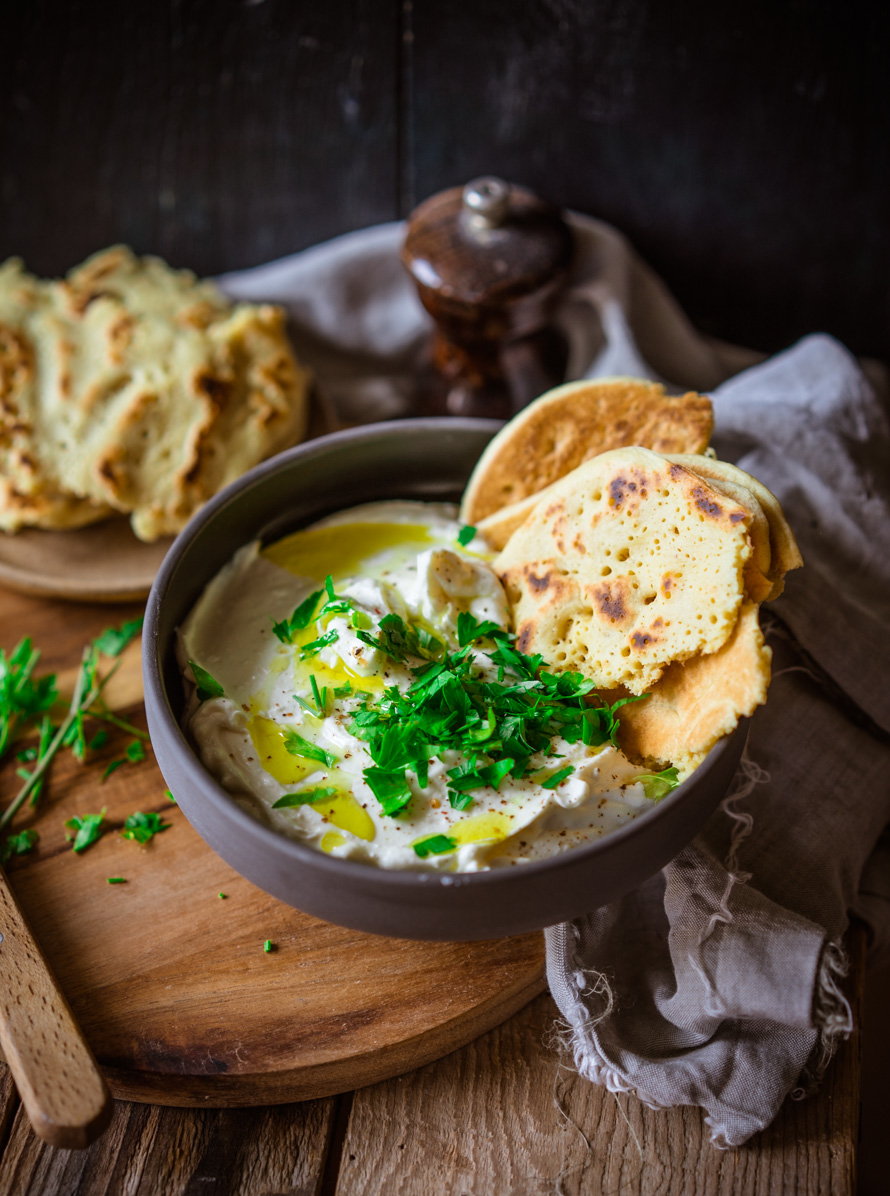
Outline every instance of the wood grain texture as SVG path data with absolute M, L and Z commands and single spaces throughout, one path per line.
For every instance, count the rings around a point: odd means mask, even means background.
M 0 1044 L 31 1124 L 38 1136 L 55 1146 L 82 1150 L 106 1128 L 111 1116 L 111 1097 L 89 1047 L 17 903 L 4 872 L 0 868 Z
M 545 994 L 507 1023 L 458 1052 L 412 1074 L 357 1092 L 340 1162 L 338 1196 L 363 1196 L 384 1191 L 395 1196 L 419 1196 L 430 1192 L 479 1196 L 535 1196 L 557 1191 L 572 1196 L 594 1192 L 609 1196 L 779 1196 L 784 1193 L 852 1195 L 855 1191 L 855 1147 L 858 1122 L 859 1035 L 840 1048 L 819 1094 L 804 1101 L 787 1101 L 773 1125 L 742 1148 L 720 1152 L 710 1145 L 702 1111 L 691 1107 L 654 1112 L 633 1097 L 613 1095 L 579 1077 L 551 1044 L 557 1008 Z M 853 962 L 847 988 L 852 996 L 861 991 L 865 943 L 861 930 L 850 937 Z M 858 1026 L 859 1008 L 854 995 L 854 1014 Z
M 175 1110 L 120 1102 L 106 1135 L 86 1152 L 52 1150 L 35 1138 L 25 1118 L 19 1115 L 0 1164 L 0 1190 L 7 1196 L 100 1196 L 110 1193 L 132 1196 L 285 1196 L 314 1196 L 319 1192 L 333 1120 L 334 1099 L 266 1109 L 212 1110 Z
M 163 1104 L 233 1106 L 286 1102 L 344 1091 L 420 1065 L 484 1032 L 533 998 L 543 987 L 543 939 L 538 934 L 479 944 L 417 943 L 359 934 L 315 920 L 267 896 L 229 868 L 194 833 L 179 809 L 166 799 L 164 782 L 152 760 L 120 768 L 101 784 L 105 764 L 122 754 L 130 736 L 112 729 L 108 743 L 81 766 L 66 752 L 53 763 L 48 790 L 36 812 L 22 811 L 13 824 L 16 831 L 33 824 L 40 837 L 36 851 L 9 863 L 13 888 L 116 1095 Z M 71 683 L 81 647 L 110 621 L 108 610 L 52 604 L 20 595 L 1 596 L 0 645 L 9 648 L 24 627 L 47 652 L 47 663 Z M 108 695 L 141 727 L 141 675 L 138 644 L 128 647 Z M 106 833 L 94 846 L 76 856 L 66 838 L 64 820 L 105 809 Z M 160 813 L 171 826 L 143 848 L 119 835 L 126 817 L 136 811 Z M 11 794 L 17 785 L 14 758 L 0 772 L 1 792 Z M 108 885 L 108 877 L 125 877 L 126 884 Z M 262 950 L 266 938 L 275 944 L 272 953 Z

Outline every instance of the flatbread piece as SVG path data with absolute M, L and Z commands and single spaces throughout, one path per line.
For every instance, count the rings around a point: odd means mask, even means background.
M 717 651 L 732 633 L 744 595 L 743 572 L 752 551 L 749 535 L 750 512 L 682 467 L 645 448 L 631 447 L 608 452 L 582 465 L 548 491 L 494 562 L 512 605 L 520 650 L 533 654 L 540 652 L 552 667 L 581 671 L 603 689 L 623 686 L 636 695 L 650 689 L 670 662 Z
M 636 378 L 609 378 L 570 383 L 546 392 L 513 418 L 488 445 L 472 474 L 462 500 L 461 519 L 473 525 L 502 508 L 536 494 L 594 456 L 618 447 L 641 445 L 662 453 L 701 453 L 708 445 L 714 423 L 710 399 L 692 392 L 679 396 L 668 396 L 661 385 Z

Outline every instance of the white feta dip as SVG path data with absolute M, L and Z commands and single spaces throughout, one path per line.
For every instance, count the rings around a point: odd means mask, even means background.
M 459 621 L 470 616 L 493 631 L 511 629 L 508 602 L 480 537 L 463 546 L 455 508 L 434 504 L 387 501 L 342 512 L 264 548 L 257 542 L 243 547 L 207 587 L 180 631 L 177 652 L 190 697 L 183 722 L 206 768 L 240 804 L 271 827 L 315 849 L 385 868 L 471 871 L 527 863 L 600 838 L 651 808 L 652 779 L 609 741 L 590 743 L 554 735 L 510 773 L 489 772 L 492 782 L 461 790 L 460 772 L 484 767 L 493 759 L 484 750 L 496 734 L 494 714 L 469 713 L 477 724 L 478 756 L 448 747 L 429 753 L 425 766 L 391 769 L 402 806 L 388 814 L 380 797 L 382 770 L 358 721 L 375 722 L 374 713 L 441 667 L 435 661 L 460 651 Z M 466 645 L 467 674 L 475 686 L 504 684 L 504 668 L 489 653 L 497 641 L 487 638 Z M 397 616 L 415 639 L 410 645 L 388 638 L 386 616 Z M 317 597 L 303 627 L 300 611 L 314 593 Z M 395 660 L 384 646 L 402 643 Z M 215 685 L 199 684 L 204 671 Z M 523 679 L 511 678 L 521 694 Z

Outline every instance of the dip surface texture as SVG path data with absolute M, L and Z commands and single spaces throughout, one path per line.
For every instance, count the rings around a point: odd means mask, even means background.
M 258 542 L 244 547 L 208 586 L 179 633 L 178 653 L 190 698 L 183 721 L 205 766 L 245 809 L 275 829 L 318 850 L 391 869 L 479 870 L 528 863 L 597 839 L 640 815 L 665 791 L 663 782 L 630 763 L 614 745 L 613 716 L 583 685 L 541 673 L 544 685 L 513 648 L 508 603 L 483 540 L 462 529 L 453 507 L 390 501 L 341 513 L 262 549 Z M 546 721 L 521 721 L 540 707 L 550 712 Z

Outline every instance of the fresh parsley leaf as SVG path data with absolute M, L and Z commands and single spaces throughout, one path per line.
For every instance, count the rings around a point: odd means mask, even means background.
M 4 651 L 0 649 L 0 757 L 4 754 L 11 742 L 18 724 L 34 718 L 49 709 L 58 696 L 55 675 L 50 673 L 34 681 L 33 673 L 40 656 L 39 650 L 35 649 L 30 638 L 26 637 L 19 642 L 8 657 Z
M 101 728 L 92 738 L 88 744 L 89 749 L 93 751 L 97 751 L 104 747 L 108 740 L 108 732 Z
M 296 631 L 305 629 L 313 619 L 319 601 L 323 593 L 321 589 L 309 595 L 304 601 L 295 608 L 290 617 L 285 619 L 278 623 L 273 623 L 273 634 L 282 642 L 289 644 L 293 642 L 293 637 Z
M 126 749 L 126 757 L 131 762 L 137 763 L 143 761 L 146 757 L 146 753 L 143 745 L 141 741 L 136 739 L 129 744 Z
M 271 953 L 274 949 L 274 945 L 272 941 L 267 939 L 264 943 L 264 947 L 263 948 L 265 953 Z
M 168 789 L 165 790 L 165 795 L 172 804 L 177 804 L 176 798 L 172 792 Z
M 550 790 L 556 789 L 563 781 L 573 774 L 574 770 L 573 766 L 566 766 L 555 773 L 542 783 L 541 787 Z
M 335 787 L 317 787 L 312 789 L 294 792 L 286 794 L 273 803 L 272 809 L 292 808 L 321 801 L 338 793 Z
M 332 629 L 317 639 L 303 646 L 301 650 L 300 657 L 301 661 L 309 658 L 315 655 L 325 647 L 337 642 L 339 635 L 336 629 Z
M 677 767 L 669 767 L 658 773 L 638 776 L 635 780 L 642 784 L 646 798 L 655 802 L 659 801 L 680 784 Z
M 163 822 L 162 817 L 156 813 L 151 812 L 147 814 L 140 812 L 136 812 L 126 818 L 122 832 L 122 837 L 143 844 L 147 843 L 157 834 L 169 828 L 171 824 Z
M 107 883 L 111 885 L 116 885 L 128 883 L 127 882 L 126 878 L 120 877 L 107 877 Z
M 421 858 L 425 858 L 431 854 L 441 854 L 454 851 L 458 845 L 456 840 L 449 836 L 443 835 L 434 835 L 413 844 L 415 853 Z
M 77 853 L 84 851 L 101 837 L 104 832 L 103 825 L 106 810 L 104 806 L 100 814 L 88 814 L 83 817 L 75 816 L 65 822 L 65 827 L 74 832 L 73 841 L 73 850 Z M 72 836 L 68 834 L 67 839 L 71 840 Z
M 126 757 L 118 757 L 110 761 L 103 772 L 100 783 L 103 783 L 110 775 L 127 762 Z
M 141 632 L 144 618 L 140 617 L 133 620 L 125 622 L 118 628 L 106 628 L 93 642 L 93 646 L 104 655 L 111 657 L 118 657 L 131 641 Z
M 37 831 L 29 828 L 17 833 L 7 836 L 0 849 L 0 863 L 5 864 L 12 856 L 28 854 L 33 850 L 39 838 Z
M 469 807 L 473 804 L 473 798 L 471 792 L 458 792 L 452 789 L 448 789 L 448 797 L 451 807 L 458 811 L 463 810 Z
M 213 678 L 210 674 L 193 660 L 187 662 L 192 670 L 196 682 L 197 696 L 200 703 L 210 699 L 224 697 L 224 690 L 220 683 Z
M 325 763 L 329 768 L 336 764 L 336 757 L 319 746 L 313 744 L 292 730 L 286 730 L 284 738 L 284 745 L 287 752 L 292 755 Z
M 319 614 L 319 619 L 338 613 L 351 613 L 354 609 L 354 603 L 348 597 L 338 596 L 334 591 L 332 576 L 328 575 L 325 580 L 325 589 L 327 596 L 327 600 Z
M 491 620 L 480 622 L 469 612 L 459 612 L 457 624 L 458 641 L 461 648 L 482 638 L 498 638 L 507 639 L 508 633 L 497 623 Z
M 16 760 L 23 763 L 29 763 L 35 761 L 37 758 L 38 752 L 36 746 L 29 746 L 16 753 Z
M 364 777 L 386 815 L 395 816 L 403 810 L 412 797 L 412 792 L 406 778 L 404 769 L 388 771 L 377 766 L 364 770 Z
M 459 544 L 464 547 L 470 543 L 475 538 L 477 531 L 475 527 L 470 525 L 466 525 L 460 529 L 457 538 Z

